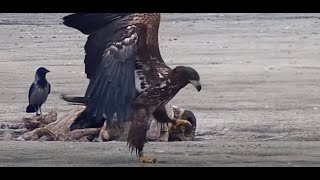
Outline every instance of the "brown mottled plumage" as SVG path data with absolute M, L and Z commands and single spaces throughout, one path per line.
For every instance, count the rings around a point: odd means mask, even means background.
M 200 78 L 197 72 L 193 69 L 189 67 L 181 66 L 172 69 L 165 64 L 160 54 L 158 40 L 158 34 L 160 22 L 160 14 L 156 13 L 77 13 L 64 17 L 64 24 L 70 27 L 77 29 L 83 33 L 89 35 L 85 48 L 85 71 L 90 82 L 84 98 L 79 98 L 86 104 L 86 110 L 79 118 L 72 128 L 72 129 L 96 126 L 102 126 L 104 122 L 111 123 L 115 122 L 121 124 L 126 121 L 132 121 L 127 141 L 132 150 L 137 149 L 141 162 L 153 162 L 155 161 L 143 155 L 143 148 L 146 141 L 146 133 L 148 129 L 148 120 L 152 115 L 158 121 L 162 123 L 185 124 L 191 124 L 187 121 L 177 120 L 173 120 L 168 117 L 164 107 L 178 92 L 181 89 L 190 83 L 194 85 L 199 92 L 201 89 Z

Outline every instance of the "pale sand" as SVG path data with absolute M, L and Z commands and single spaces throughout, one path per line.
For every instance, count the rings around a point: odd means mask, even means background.
M 173 99 L 173 104 L 192 110 L 198 119 L 197 142 L 148 143 L 145 148 L 146 154 L 158 158 L 159 163 L 151 166 L 320 166 L 320 125 L 319 121 L 320 115 L 320 38 L 319 34 L 320 14 L 163 14 L 160 35 L 161 52 L 164 59 L 171 67 L 182 65 L 192 66 L 200 72 L 203 89 L 199 94 L 190 84 Z M 61 19 L 65 14 L 0 14 L 0 77 L 0 123 L 20 123 L 25 111 L 29 86 L 33 80 L 35 70 L 40 66 L 45 66 L 52 72 L 47 75 L 52 87 L 52 92 L 43 108 L 44 112 L 54 108 L 58 108 L 60 116 L 74 108 L 58 98 L 60 93 L 83 95 L 88 82 L 84 73 L 84 47 L 86 36 L 77 31 L 61 24 Z M 2 142 L 0 144 L 0 166 L 145 166 L 137 162 L 136 155 L 130 155 L 125 143 L 114 142 L 108 143 L 35 142 Z

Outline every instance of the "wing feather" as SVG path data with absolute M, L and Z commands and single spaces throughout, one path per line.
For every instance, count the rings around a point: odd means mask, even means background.
M 52 93 L 51 92 L 51 85 L 52 84 L 48 83 L 48 94 Z
M 106 48 L 111 46 L 115 42 L 119 41 L 124 36 L 123 29 L 126 29 L 133 25 L 142 25 L 148 27 L 147 32 L 146 39 L 147 37 L 148 50 L 152 57 L 157 59 L 159 62 L 164 63 L 161 57 L 159 49 L 158 40 L 158 34 L 160 22 L 160 13 L 76 13 L 67 16 L 63 18 L 63 24 L 69 27 L 74 28 L 85 34 L 89 35 L 86 42 L 85 47 L 85 53 L 86 53 L 84 62 L 85 64 L 85 73 L 87 74 L 87 78 L 94 81 L 98 66 L 100 66 L 102 60 L 101 56 Z
M 124 121 L 129 112 L 130 107 L 136 95 L 135 87 L 134 70 L 134 57 L 138 56 L 137 45 L 138 40 L 137 39 L 131 44 L 125 44 L 121 42 L 118 42 L 115 43 L 107 49 L 102 59 L 102 63 L 97 72 L 97 76 L 91 92 L 88 93 L 87 111 L 91 114 L 94 114 L 97 121 L 100 121 L 105 118 L 107 119 L 108 123 L 113 120 L 114 115 L 121 116 L 116 119 L 120 123 Z M 120 45 L 116 44 L 120 43 Z
M 31 97 L 33 90 L 34 92 L 35 87 L 35 83 L 33 82 L 29 89 L 28 98 L 30 103 L 30 97 Z
M 158 33 L 160 21 L 160 14 L 155 13 L 90 13 L 80 13 L 67 16 L 64 19 L 64 24 L 70 27 L 77 29 L 83 33 L 89 35 L 85 47 L 85 71 L 90 82 L 86 94 L 86 111 L 99 122 L 105 118 L 109 124 L 115 115 L 117 116 L 116 120 L 120 122 L 124 122 L 127 116 L 131 111 L 135 99 L 138 93 L 135 76 L 136 71 L 140 71 L 143 85 L 149 84 L 150 79 L 159 77 L 154 66 L 150 65 L 150 62 L 165 65 L 160 55 L 158 41 Z M 143 69 L 146 64 L 150 70 Z

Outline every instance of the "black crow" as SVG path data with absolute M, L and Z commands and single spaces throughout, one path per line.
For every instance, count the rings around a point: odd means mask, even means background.
M 49 94 L 50 94 L 51 86 L 47 80 L 46 79 L 46 74 L 50 71 L 43 67 L 39 67 L 41 68 L 38 68 L 35 74 L 35 79 L 33 83 L 32 83 L 30 87 L 28 96 L 29 102 L 29 104 L 26 110 L 27 113 L 31 113 L 36 112 L 36 115 L 41 115 L 41 108 L 42 104 L 46 101 Z M 40 111 L 40 114 L 37 112 Z

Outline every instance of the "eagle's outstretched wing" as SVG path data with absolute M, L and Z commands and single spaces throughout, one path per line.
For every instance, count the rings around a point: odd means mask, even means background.
M 85 52 L 86 54 L 84 62 L 85 64 L 85 71 L 88 79 L 94 79 L 97 69 L 100 64 L 102 60 L 102 55 L 104 51 L 114 43 L 119 41 L 122 37 L 125 32 L 125 28 L 132 25 L 137 25 L 144 26 L 148 27 L 148 46 L 153 54 L 159 61 L 163 62 L 159 51 L 158 38 L 158 34 L 160 22 L 160 14 L 156 13 L 89 13 L 76 13 L 63 17 L 64 25 L 74 28 L 78 30 L 87 35 L 89 35 L 85 46 Z
M 86 54 L 85 61 L 85 71 L 90 81 L 86 94 L 86 111 L 98 121 L 105 119 L 109 122 L 116 116 L 117 121 L 123 122 L 126 118 L 138 93 L 140 93 L 150 86 L 150 77 L 156 78 L 160 75 L 154 69 L 153 64 L 163 65 L 166 68 L 159 52 L 158 38 L 158 34 L 160 19 L 160 14 L 154 13 L 132 13 L 128 14 L 118 13 L 99 13 L 85 14 L 82 13 L 78 14 L 74 14 L 64 17 L 64 24 L 77 29 L 85 34 L 89 34 L 85 49 Z M 145 71 L 149 72 L 148 77 L 146 77 Z

